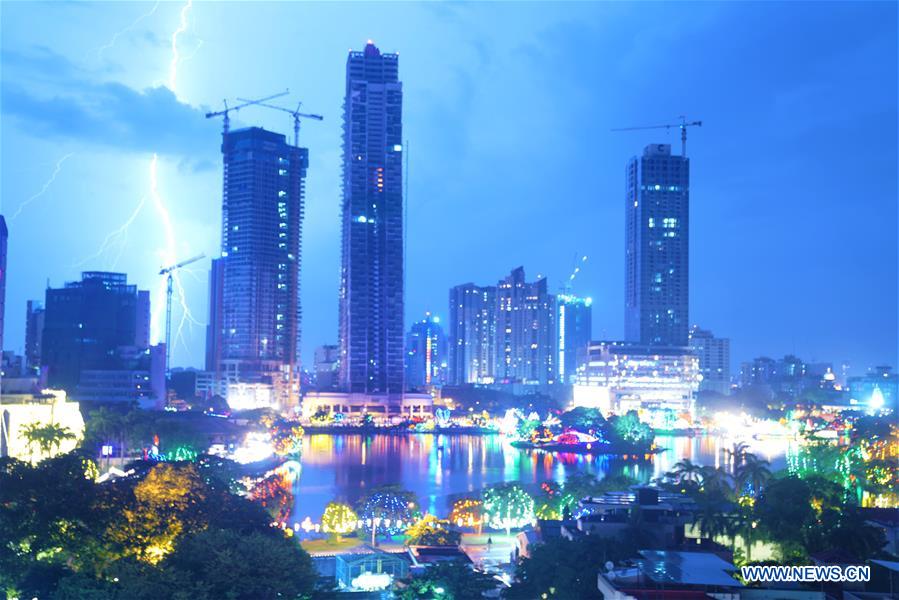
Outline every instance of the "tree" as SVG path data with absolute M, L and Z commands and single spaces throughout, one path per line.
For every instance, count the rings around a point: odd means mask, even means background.
M 454 502 L 453 507 L 449 516 L 450 521 L 460 527 L 475 527 L 480 534 L 483 522 L 483 501 L 477 498 L 462 498 Z
M 772 475 L 770 470 L 768 461 L 760 459 L 755 455 L 751 453 L 745 453 L 742 455 L 743 461 L 736 466 L 734 477 L 735 491 L 738 496 L 748 488 L 751 496 L 757 496 L 760 492 L 763 486 Z
M 598 409 L 582 407 L 576 407 L 560 414 L 559 418 L 561 426 L 566 429 L 573 429 L 584 432 L 598 432 L 603 431 L 607 424 L 606 420 Z
M 415 510 L 418 504 L 414 493 L 403 489 L 395 485 L 377 487 L 367 495 L 360 499 L 358 513 L 364 523 L 364 527 L 370 534 L 373 528 L 376 533 L 394 535 L 403 531 L 412 521 Z
M 632 410 L 623 415 L 614 415 L 609 422 L 611 426 L 611 437 L 615 437 L 618 441 L 629 445 L 636 446 L 640 449 L 647 449 L 652 443 L 656 434 L 649 425 L 640 421 L 637 411 Z
M 335 540 L 339 541 L 341 536 L 347 534 L 354 532 L 356 528 L 358 517 L 349 505 L 335 502 L 331 502 L 326 505 L 321 521 L 322 531 L 331 535 Z
M 530 557 L 521 559 L 516 568 L 515 580 L 509 588 L 505 590 L 502 597 L 517 600 L 531 600 L 543 597 L 573 599 L 593 599 L 602 597 L 596 586 L 596 567 L 611 561 L 615 562 L 637 556 L 633 544 L 624 543 L 618 539 L 608 539 L 590 535 L 571 541 L 562 538 L 547 541 L 536 546 L 532 551 Z M 583 565 L 593 565 L 593 569 L 586 569 Z
M 229 530 L 207 530 L 187 536 L 162 566 L 163 573 L 172 572 L 174 581 L 187 582 L 190 598 L 226 598 L 262 600 L 308 596 L 314 591 L 318 576 L 310 557 L 299 545 L 275 530 L 269 535 L 258 531 L 244 536 Z
M 110 537 L 118 546 L 122 557 L 132 556 L 138 560 L 152 564 L 157 563 L 174 550 L 177 538 L 185 531 L 192 531 L 203 528 L 204 524 L 197 511 L 191 510 L 206 499 L 206 487 L 194 464 L 178 465 L 160 463 L 151 468 L 145 478 L 134 487 L 132 504 L 122 510 L 122 519 L 110 528 Z
M 702 473 L 701 466 L 694 463 L 688 458 L 685 458 L 674 465 L 673 470 L 667 475 L 676 482 L 682 484 L 685 482 L 699 484 L 702 480 Z
M 484 490 L 483 499 L 484 520 L 491 527 L 498 529 L 505 529 L 508 535 L 513 527 L 518 528 L 534 521 L 535 517 L 535 508 L 533 498 L 517 484 L 506 483 L 489 487 Z
M 461 540 L 461 534 L 457 531 L 449 530 L 449 521 L 440 520 L 436 516 L 429 514 L 425 514 L 422 518 L 415 523 L 406 531 L 407 541 L 407 545 L 438 546 L 458 546 Z
M 460 561 L 458 562 L 443 562 L 426 568 L 422 574 L 413 577 L 407 582 L 404 588 L 398 591 L 397 596 L 400 600 L 468 600 L 482 597 L 484 593 L 497 588 L 497 582 L 493 577 L 473 569 L 468 565 Z
M 773 540 L 783 543 L 802 544 L 804 529 L 815 522 L 815 513 L 811 501 L 812 497 L 810 487 L 802 480 L 793 476 L 770 481 L 756 502 L 756 512 L 760 524 Z

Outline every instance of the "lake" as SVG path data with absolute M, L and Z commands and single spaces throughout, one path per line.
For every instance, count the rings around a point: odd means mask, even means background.
M 309 516 L 313 522 L 318 522 L 326 504 L 334 500 L 353 503 L 373 487 L 395 483 L 416 493 L 425 511 L 445 518 L 457 497 L 477 492 L 487 485 L 504 482 L 517 482 L 534 491 L 540 483 L 550 480 L 562 482 L 569 473 L 580 471 L 591 473 L 600 478 L 610 474 L 625 474 L 645 482 L 670 470 L 675 463 L 686 457 L 701 465 L 727 466 L 722 450 L 731 447 L 737 440 L 716 436 L 658 436 L 655 443 L 665 450 L 649 460 L 615 457 L 568 454 L 553 454 L 513 448 L 500 435 L 449 435 L 411 434 L 405 435 L 313 434 L 305 437 L 299 477 L 294 488 L 296 495 L 292 521 L 299 522 Z M 770 461 L 774 470 L 785 467 L 786 440 L 747 441 L 751 451 Z

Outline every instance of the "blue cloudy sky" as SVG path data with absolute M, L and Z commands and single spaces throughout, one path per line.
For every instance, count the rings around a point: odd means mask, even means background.
M 691 321 L 731 338 L 734 363 L 756 356 L 795 353 L 809 360 L 849 361 L 857 372 L 874 363 L 897 363 L 897 9 L 895 3 L 497 3 L 485 4 L 345 3 L 195 3 L 2 3 L 0 207 L 10 226 L 5 346 L 18 351 L 23 347 L 25 302 L 87 270 L 116 269 L 153 294 L 161 309 L 158 269 L 165 261 L 218 250 L 221 188 L 220 121 L 203 118 L 225 98 L 256 97 L 290 88 L 294 100 L 327 119 L 305 125 L 301 140 L 311 153 L 303 247 L 304 356 L 336 338 L 339 226 L 340 114 L 346 53 L 372 39 L 385 51 L 398 51 L 404 90 L 404 126 L 410 154 L 407 323 L 429 310 L 446 316 L 448 287 L 463 282 L 493 283 L 518 264 L 556 286 L 569 274 L 576 254 L 590 255 L 573 291 L 595 298 L 594 337 L 619 338 L 623 332 L 624 166 L 648 142 L 678 142 L 676 131 L 613 133 L 615 127 L 669 122 L 684 114 L 705 124 L 691 131 Z M 173 355 L 174 365 L 202 366 L 208 261 L 182 276 L 188 319 L 178 306 L 174 320 L 183 325 Z M 238 113 L 235 126 L 253 124 L 288 133 L 291 126 L 287 115 L 249 108 Z

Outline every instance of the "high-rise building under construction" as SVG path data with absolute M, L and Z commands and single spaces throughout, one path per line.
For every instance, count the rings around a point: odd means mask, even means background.
M 261 391 L 270 386 L 272 404 L 286 409 L 298 402 L 301 323 L 300 288 L 301 232 L 304 210 L 304 183 L 308 162 L 308 150 L 288 144 L 284 135 L 253 127 L 224 133 L 222 148 L 224 163 L 221 256 L 213 262 L 210 280 L 210 328 L 207 334 L 207 369 L 214 370 L 222 387 L 232 384 L 256 384 Z

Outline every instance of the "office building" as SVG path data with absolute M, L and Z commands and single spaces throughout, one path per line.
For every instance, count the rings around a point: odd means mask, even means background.
M 338 382 L 339 358 L 340 354 L 338 345 L 323 345 L 316 348 L 314 356 L 314 372 L 315 384 L 318 389 L 323 390 L 334 389 Z
M 6 290 L 7 270 L 8 230 L 4 216 L 0 215 L 0 352 L 4 347 L 4 333 L 5 299 Z
M 148 353 L 146 334 L 149 329 L 150 314 L 149 305 L 149 292 L 127 283 L 126 274 L 103 272 L 84 272 L 80 281 L 66 283 L 63 288 L 46 290 L 43 334 L 41 340 L 41 364 L 47 368 L 48 383 L 50 387 L 74 393 L 81 379 L 82 372 L 89 370 L 118 370 L 129 357 Z
M 428 312 L 422 320 L 417 322 L 412 325 L 407 335 L 406 350 L 406 388 L 411 389 L 420 389 L 443 385 L 447 364 L 446 360 L 447 342 L 439 318 Z
M 687 348 L 665 347 L 641 345 L 625 342 L 604 342 L 591 342 L 588 349 L 588 359 L 584 369 L 580 372 L 573 393 L 575 406 L 597 408 L 605 414 L 622 414 L 631 410 L 644 411 L 647 416 L 647 420 L 660 427 L 666 427 L 665 413 L 676 419 L 685 418 L 693 413 L 695 396 L 700 380 L 699 361 Z
M 496 285 L 496 354 L 495 381 L 502 383 L 551 384 L 555 382 L 557 373 L 555 336 L 556 330 L 555 297 L 548 293 L 546 278 L 542 278 L 530 283 L 526 282 L 523 267 L 518 267 Z
M 496 286 L 481 287 L 471 283 L 453 287 L 450 291 L 449 308 L 449 330 L 448 347 L 449 383 L 454 385 L 473 384 L 478 383 L 485 384 L 492 383 L 494 378 L 496 354 L 495 346 L 496 334 Z
M 224 133 L 222 148 L 224 171 L 221 257 L 213 262 L 210 277 L 210 310 L 212 330 L 207 333 L 207 369 L 220 374 L 224 386 L 241 383 L 269 388 L 273 405 L 283 408 L 295 407 L 299 400 L 300 336 L 301 307 L 300 302 L 301 229 L 304 209 L 304 182 L 308 165 L 308 150 L 290 145 L 282 134 L 253 127 Z
M 45 312 L 42 302 L 29 300 L 26 307 L 25 361 L 25 370 L 35 375 L 39 372 L 41 363 L 41 346 L 44 326 Z
M 730 393 L 730 340 L 726 338 L 716 338 L 711 331 L 704 330 L 695 325 L 690 329 L 689 340 L 689 346 L 692 352 L 697 356 L 702 379 L 699 390 L 716 392 L 725 395 Z
M 560 294 L 556 296 L 557 308 L 557 342 L 559 383 L 570 384 L 576 382 L 577 372 L 586 362 L 587 349 L 592 337 L 592 299 L 579 297 L 569 294 Z
M 351 51 L 347 58 L 344 110 L 342 227 L 342 251 L 339 302 L 340 389 L 350 393 L 402 395 L 404 382 L 404 283 L 402 101 L 402 85 L 398 78 L 398 55 L 383 53 L 370 41 L 363 51 Z
M 627 167 L 626 205 L 625 300 L 625 336 L 627 341 L 648 345 L 684 347 L 688 345 L 689 264 L 689 161 L 685 156 L 672 155 L 669 144 L 654 144 L 646 147 L 641 157 L 632 158 Z

